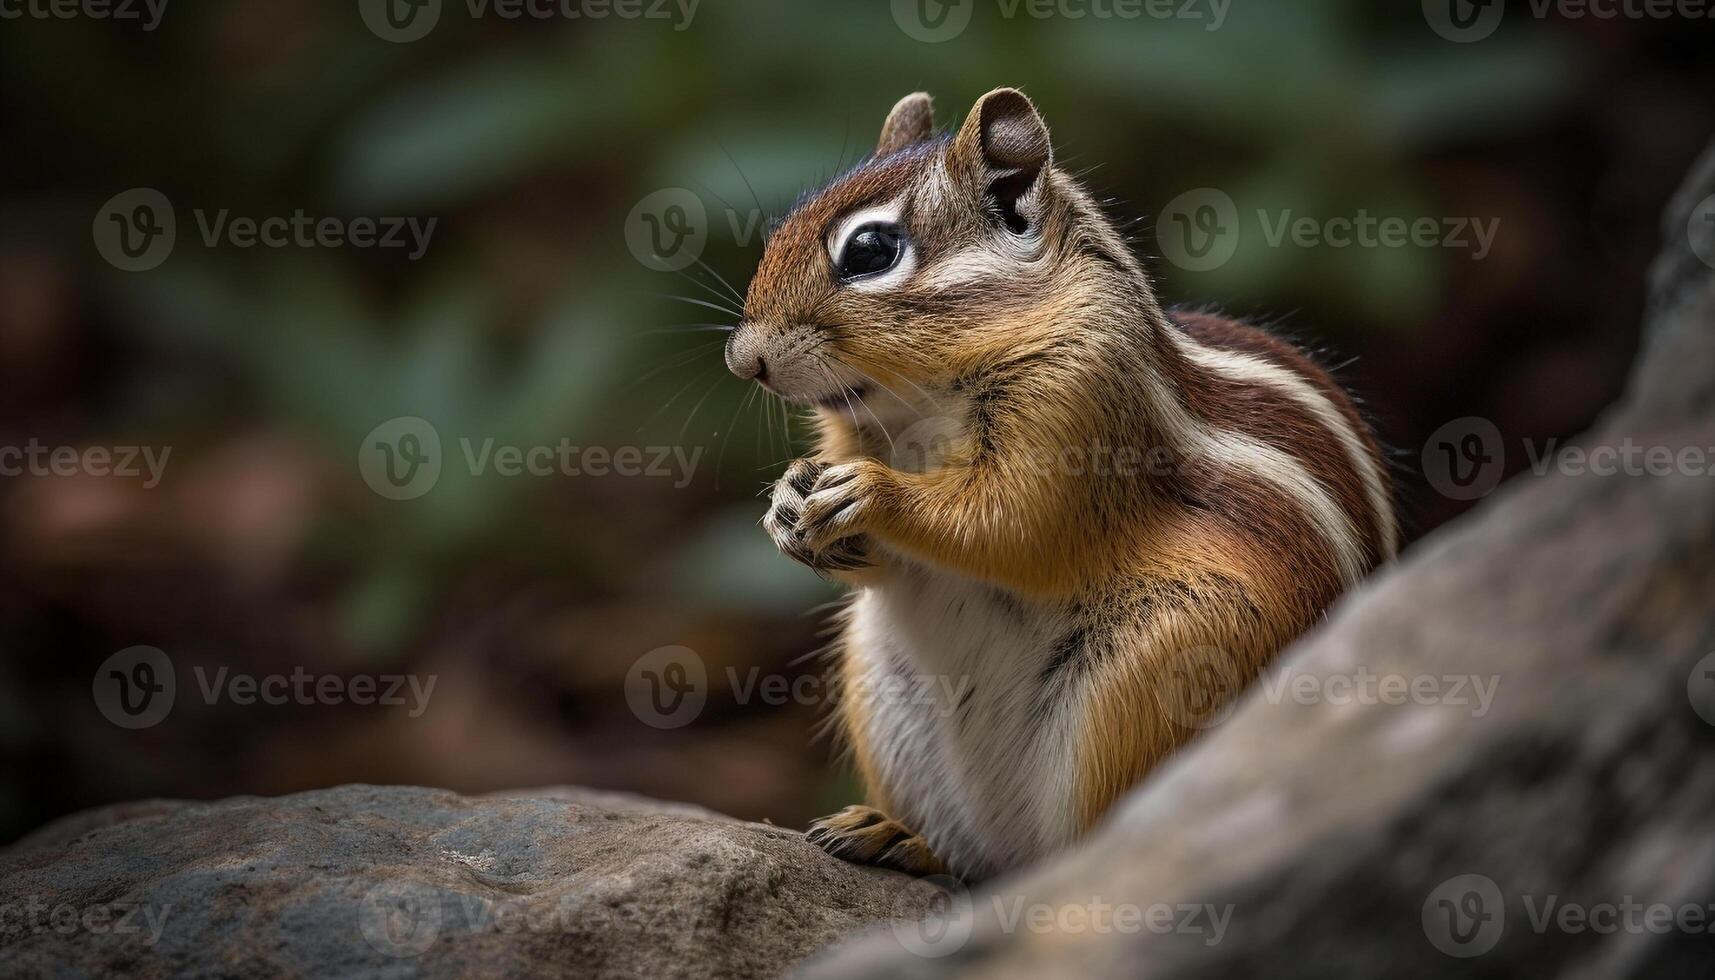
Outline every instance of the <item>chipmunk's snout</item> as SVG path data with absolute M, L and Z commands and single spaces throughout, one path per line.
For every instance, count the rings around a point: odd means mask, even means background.
M 741 323 L 729 337 L 725 350 L 725 360 L 730 371 L 742 380 L 767 381 L 767 366 L 762 353 L 759 332 L 754 326 Z

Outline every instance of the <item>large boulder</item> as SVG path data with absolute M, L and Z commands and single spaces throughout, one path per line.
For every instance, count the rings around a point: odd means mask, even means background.
M 212 803 L 150 801 L 92 811 L 58 821 L 0 853 L 0 975 L 11 977 L 526 977 L 773 977 L 808 954 L 879 919 L 922 916 L 926 897 L 902 875 L 834 861 L 795 831 L 733 820 L 698 808 L 580 790 L 546 790 L 475 798 L 420 788 L 349 786 L 277 798 L 238 798 Z

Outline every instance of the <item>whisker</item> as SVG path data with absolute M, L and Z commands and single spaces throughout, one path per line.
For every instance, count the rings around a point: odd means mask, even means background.
M 740 177 L 752 197 L 758 212 L 765 221 L 769 218 L 768 211 L 761 203 L 758 195 L 736 160 L 721 141 L 717 140 L 717 144 Z
M 635 335 L 640 336 L 656 334 L 671 334 L 705 332 L 731 332 L 737 328 L 731 325 L 694 323 L 637 331 Z
M 782 398 L 779 402 L 782 419 L 782 448 L 783 458 L 788 461 L 792 459 L 794 455 L 792 436 L 793 417 L 792 406 Z M 805 408 L 806 412 L 812 411 Z
M 695 418 L 702 405 L 706 402 L 709 396 L 721 382 L 721 376 L 717 376 L 716 380 L 707 388 L 694 406 L 681 429 L 678 438 L 682 441 L 691 423 Z
M 662 406 L 645 418 L 642 424 L 640 424 L 637 431 L 641 432 L 647 425 L 661 415 L 681 396 L 692 386 L 707 376 L 709 368 L 705 368 L 702 372 L 695 375 L 675 392 Z
M 815 358 L 821 366 L 825 375 L 838 386 L 849 410 L 856 420 L 857 413 L 851 399 L 853 392 L 851 386 L 842 381 L 822 353 L 812 351 L 811 356 Z M 890 433 L 885 425 L 874 411 L 860 396 L 857 403 L 862 405 L 881 429 L 888 442 L 891 455 L 898 455 Z
M 882 430 L 888 442 L 890 450 L 890 458 L 896 458 L 898 454 L 890 433 L 884 423 L 869 405 L 860 396 L 858 403 L 866 409 Z
M 944 412 L 937 399 L 931 394 L 909 378 L 902 375 L 896 375 L 897 379 L 903 381 L 914 389 L 928 399 L 937 412 Z M 876 383 L 881 384 L 878 380 Z
M 677 300 L 712 309 L 735 317 L 742 318 L 742 313 L 729 307 L 708 302 L 697 298 L 681 296 L 674 294 L 658 294 L 665 298 Z
M 759 384 L 751 388 L 740 402 L 738 407 L 729 422 L 728 431 L 722 442 L 721 448 L 717 458 L 715 489 L 719 489 L 720 476 L 724 468 L 724 456 L 737 422 L 740 416 L 748 405 L 753 401 L 757 391 L 762 390 Z
M 727 301 L 728 297 L 704 281 L 693 276 L 683 270 L 673 270 L 675 274 L 710 294 L 723 303 Z M 699 259 L 692 257 L 694 261 L 706 269 L 709 268 Z M 742 305 L 742 297 L 738 300 Z M 716 273 L 716 279 L 720 278 Z M 721 279 L 722 284 L 726 282 Z
M 745 298 L 734 286 L 710 266 L 699 258 L 693 256 L 692 261 L 713 276 L 742 307 Z
M 835 362 L 885 390 L 903 405 L 917 414 L 920 418 L 924 418 L 923 413 L 913 405 L 902 397 L 895 391 L 873 376 L 853 366 L 834 355 L 829 355 Z M 927 398 L 927 392 L 923 392 Z
M 770 450 L 772 447 L 773 407 L 762 403 L 759 412 L 760 418 L 765 424 L 755 428 L 753 443 L 753 457 L 760 460 L 763 456 L 762 439 L 765 428 L 770 436 Z M 759 384 L 757 390 L 764 391 Z
M 628 386 L 633 388 L 660 373 L 690 363 L 703 356 L 713 348 L 724 346 L 724 341 L 710 342 L 680 353 L 669 362 L 648 371 L 634 381 Z

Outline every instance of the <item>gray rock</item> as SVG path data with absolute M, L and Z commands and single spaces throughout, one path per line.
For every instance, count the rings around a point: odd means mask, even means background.
M 1665 251 L 1654 269 L 1645 343 L 1627 395 L 1580 444 L 1625 452 L 1627 445 L 1689 453 L 1677 472 L 1601 475 L 1558 468 L 1510 483 L 1468 517 L 1418 543 L 1398 565 L 1344 601 L 1234 711 L 1125 799 L 1094 838 L 1057 861 L 959 898 L 931 958 L 901 950 L 892 936 L 855 943 L 803 973 L 814 980 L 914 977 L 1423 977 L 1460 975 L 1671 978 L 1715 975 L 1715 567 L 1715 264 L 1693 255 L 1692 236 L 1715 257 L 1715 227 L 1688 223 L 1693 207 L 1715 192 L 1714 147 L 1667 210 Z M 1425 685 L 1423 698 L 1380 686 L 1385 676 Z M 1114 908 L 1138 909 L 1143 917 L 1119 924 Z M 1486 708 L 1476 684 L 1493 685 Z
M 154 801 L 95 810 L 56 822 L 0 854 L 0 976 L 49 977 L 768 977 L 835 939 L 879 919 L 920 917 L 930 896 L 901 875 L 836 862 L 791 830 L 733 820 L 696 807 L 561 788 L 476 798 L 419 788 L 348 786 L 272 799 L 242 797 L 209 804 Z

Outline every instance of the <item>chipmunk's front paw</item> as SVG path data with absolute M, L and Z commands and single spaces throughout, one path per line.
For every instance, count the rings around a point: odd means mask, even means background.
M 825 548 L 818 549 L 810 546 L 801 532 L 806 501 L 817 481 L 827 467 L 823 464 L 807 459 L 793 461 L 773 489 L 771 506 L 763 521 L 764 528 L 783 554 L 819 572 L 852 571 L 871 566 L 867 543 L 860 535 L 837 539 Z
M 884 484 L 885 467 L 873 460 L 864 459 L 822 467 L 805 497 L 797 526 L 799 537 L 812 553 L 820 553 L 830 548 L 838 541 L 865 533 Z
M 855 805 L 812 822 L 806 838 L 834 856 L 851 862 L 885 867 L 918 876 L 948 873 L 946 866 L 930 849 L 924 838 L 872 807 Z

